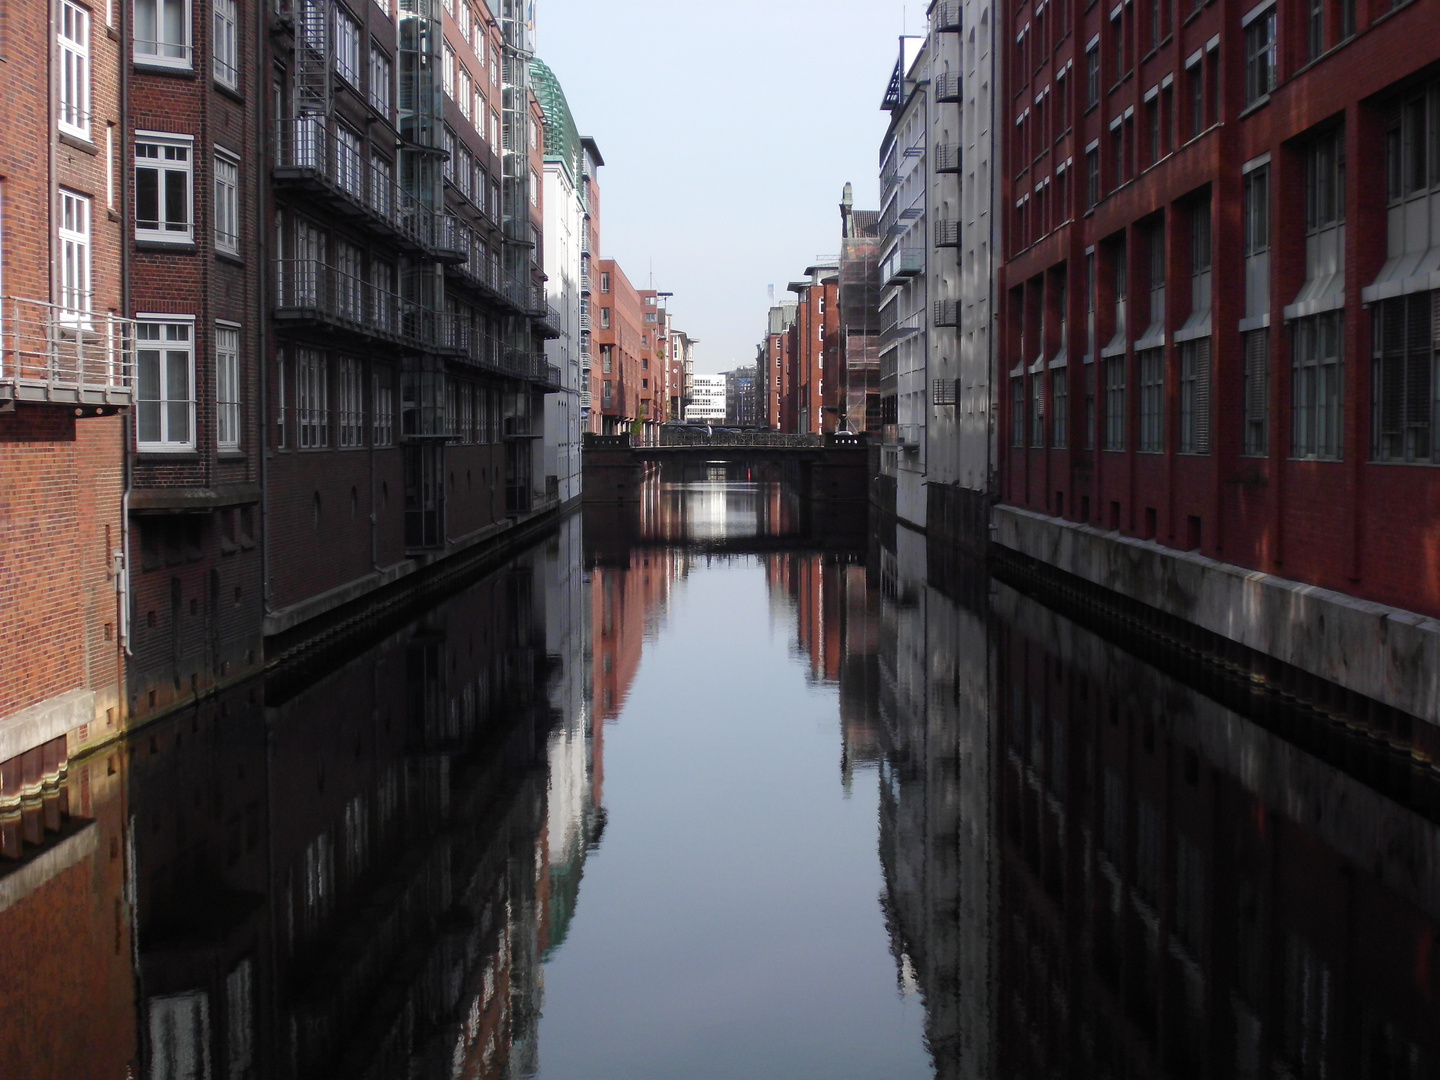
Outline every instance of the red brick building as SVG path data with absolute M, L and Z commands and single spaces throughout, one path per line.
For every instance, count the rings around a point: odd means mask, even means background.
M 1105 6 L 1006 0 L 1001 23 L 1008 108 L 1000 126 L 1006 227 L 1001 289 L 999 542 L 1415 713 L 1433 715 L 1437 689 L 1428 676 L 1402 674 L 1405 648 L 1437 656 L 1437 634 L 1411 619 L 1401 620 L 1414 642 L 1376 645 L 1352 596 L 1429 616 L 1440 615 L 1440 564 L 1429 554 L 1440 510 L 1435 363 L 1433 323 L 1440 154 L 1433 117 L 1440 114 L 1440 12 L 1432 5 L 1377 2 Z M 1323 617 L 1326 636 L 1303 640 L 1288 629 Z
M 66 793 L 67 760 L 75 750 L 120 733 L 124 722 L 124 647 L 128 628 L 122 598 L 127 539 L 122 509 L 124 442 L 132 396 L 133 342 L 122 299 L 120 193 L 115 167 L 119 142 L 121 52 L 103 10 L 59 0 L 7 7 L 0 30 L 5 72 L 0 84 L 0 475 L 0 640 L 8 660 L 0 677 L 0 864 L 31 857 L 59 842 L 75 809 Z
M 602 258 L 596 263 L 599 280 L 598 294 L 593 297 L 592 349 L 598 356 L 599 412 L 602 418 L 601 431 L 605 434 L 627 433 L 638 420 L 643 426 L 652 422 L 653 389 L 650 384 L 650 361 L 653 355 L 654 325 L 646 323 L 646 314 L 656 312 L 654 291 L 643 293 L 635 289 L 615 260 Z
M 761 389 L 761 424 L 771 429 L 784 432 L 798 431 L 798 389 L 795 368 L 796 335 L 794 331 L 796 307 L 793 302 L 770 307 L 767 332 L 757 353 L 758 378 Z
M 793 336 L 793 377 L 796 421 L 792 431 L 811 434 L 837 431 L 845 389 L 841 373 L 841 342 L 838 298 L 839 274 L 835 263 L 807 267 L 807 279 L 790 283 L 789 288 L 797 297 L 795 320 L 790 331 Z

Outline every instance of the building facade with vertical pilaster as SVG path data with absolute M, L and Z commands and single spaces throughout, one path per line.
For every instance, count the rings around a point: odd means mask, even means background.
M 1440 573 L 1428 553 L 1440 513 L 1433 470 L 1440 457 L 1434 316 L 1439 307 L 1440 117 L 1440 13 L 1433 5 L 1341 0 L 1305 5 L 1227 0 L 1214 4 L 1093 6 L 1009 0 L 1000 7 L 1006 113 L 999 124 L 1006 227 L 1000 300 L 1001 478 L 994 537 L 1002 544 L 1411 714 L 1439 721 Z

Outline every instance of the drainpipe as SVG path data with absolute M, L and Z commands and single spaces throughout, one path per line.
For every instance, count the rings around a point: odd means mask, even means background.
M 268 469 L 270 425 L 268 409 L 268 320 L 267 249 L 269 218 L 264 212 L 264 176 L 268 150 L 265 140 L 264 117 L 266 113 L 267 67 L 266 50 L 263 45 L 268 39 L 267 15 L 270 9 L 268 3 L 255 3 L 254 8 L 256 18 L 254 92 L 255 161 L 261 163 L 254 171 L 256 219 L 257 275 L 254 279 L 257 291 L 257 354 L 259 358 L 257 458 L 261 498 L 259 503 L 262 618 L 271 612 L 271 589 L 269 567 Z M 263 666 L 263 628 L 262 624 L 261 662 Z
M 121 316 L 127 318 L 131 317 L 131 251 L 128 233 L 131 188 L 130 171 L 124 167 L 130 122 L 131 71 L 129 61 L 131 4 L 118 4 L 120 111 L 118 121 L 119 165 L 116 169 L 120 210 L 120 260 Z M 135 341 L 132 328 L 130 341 L 132 402 L 131 409 L 122 415 L 122 478 L 120 578 L 117 582 L 120 610 L 117 622 L 117 635 L 125 656 L 133 657 L 129 615 L 133 604 L 129 572 L 131 565 L 129 510 L 130 495 L 133 488 L 133 419 L 135 385 L 138 375 L 134 365 Z M 128 701 L 122 673 L 118 714 L 123 723 L 128 711 Z M 107 168 L 115 167 L 113 162 L 107 162 Z

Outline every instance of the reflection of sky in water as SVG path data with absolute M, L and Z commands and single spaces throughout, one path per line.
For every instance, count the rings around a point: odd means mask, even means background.
M 722 478 L 676 486 L 672 490 L 676 491 L 683 502 L 683 511 L 687 537 L 696 540 L 709 540 L 757 535 L 759 527 L 759 490 L 756 484 L 730 482 L 723 479 L 723 470 L 719 470 Z
M 842 779 L 839 687 L 807 678 L 807 659 L 790 648 L 797 631 L 793 612 L 775 617 L 762 564 L 746 558 L 692 568 L 672 596 L 664 627 L 646 649 L 622 713 L 605 731 L 605 801 L 609 822 L 602 845 L 590 855 L 569 936 L 546 965 L 538 1043 L 541 1080 L 721 1079 L 917 1080 L 934 1076 L 923 1041 L 924 1008 L 907 959 L 896 962 L 879 896 L 886 890 L 877 848 L 878 773 L 856 773 L 848 799 Z M 695 528 L 714 536 L 754 526 L 754 490 L 711 484 L 686 495 Z

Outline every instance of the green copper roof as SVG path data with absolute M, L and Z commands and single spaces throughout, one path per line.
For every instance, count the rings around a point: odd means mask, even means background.
M 533 88 L 543 112 L 544 152 L 546 159 L 561 162 L 569 171 L 572 181 L 580 172 L 581 139 L 563 91 L 553 72 L 544 62 L 537 58 L 532 60 L 530 70 Z

